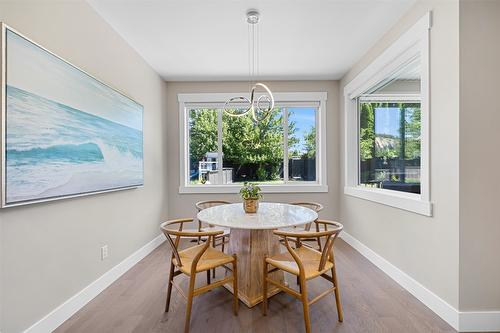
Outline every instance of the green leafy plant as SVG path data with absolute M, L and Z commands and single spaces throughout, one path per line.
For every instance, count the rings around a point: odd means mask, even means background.
M 257 178 L 259 181 L 263 181 L 266 180 L 267 176 L 267 172 L 266 172 L 265 168 L 261 167 L 259 167 L 256 172 Z
M 245 182 L 240 190 L 240 194 L 243 200 L 257 200 L 261 198 L 262 198 L 261 189 L 258 185 Z

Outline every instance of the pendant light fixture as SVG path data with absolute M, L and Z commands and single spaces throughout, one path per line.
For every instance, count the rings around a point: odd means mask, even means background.
M 248 11 L 246 16 L 248 25 L 249 45 L 249 77 L 251 90 L 250 91 L 250 99 L 244 96 L 235 96 L 226 101 L 224 109 L 225 113 L 232 116 L 243 116 L 250 113 L 254 121 L 257 122 L 264 120 L 271 114 L 274 107 L 274 98 L 270 89 L 264 84 L 259 82 L 255 84 L 253 79 L 259 74 L 258 69 L 259 62 L 258 59 L 258 25 L 260 17 L 258 11 L 254 10 Z M 258 97 L 257 98 L 256 90 L 260 88 L 266 92 Z

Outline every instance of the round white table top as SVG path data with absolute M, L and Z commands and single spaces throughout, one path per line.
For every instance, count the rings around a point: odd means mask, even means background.
M 260 202 L 257 213 L 248 214 L 244 212 L 243 203 L 237 203 L 217 206 L 204 209 L 197 214 L 198 219 L 203 222 L 208 224 L 237 229 L 275 229 L 306 224 L 312 222 L 318 218 L 318 214 L 313 210 L 302 206 L 279 203 Z

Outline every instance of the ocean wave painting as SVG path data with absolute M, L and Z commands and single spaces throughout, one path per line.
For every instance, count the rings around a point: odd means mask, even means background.
M 7 205 L 143 185 L 143 155 L 142 106 L 133 101 L 15 33 L 7 29 L 7 71 L 5 116 L 6 126 L 4 149 L 5 162 L 4 187 L 4 203 Z

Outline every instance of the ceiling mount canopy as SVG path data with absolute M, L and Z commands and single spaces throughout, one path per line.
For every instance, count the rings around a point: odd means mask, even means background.
M 250 99 L 244 96 L 235 96 L 226 101 L 224 109 L 225 113 L 232 116 L 243 116 L 249 113 L 251 114 L 254 121 L 256 122 L 264 120 L 270 115 L 274 107 L 274 98 L 272 92 L 265 84 L 258 82 L 254 82 L 255 77 L 259 74 L 258 67 L 258 24 L 260 20 L 260 13 L 256 10 L 252 9 L 247 11 L 246 18 L 248 25 L 249 44 L 248 48 L 249 54 L 248 60 L 249 64 Z M 258 96 L 256 91 L 259 87 L 265 92 Z
M 256 24 L 259 22 L 260 16 L 258 11 L 254 10 L 249 10 L 247 13 L 247 22 L 250 24 Z

